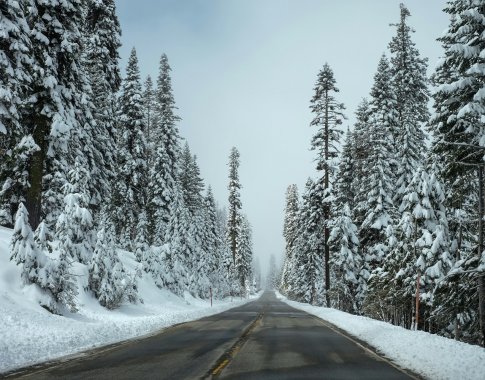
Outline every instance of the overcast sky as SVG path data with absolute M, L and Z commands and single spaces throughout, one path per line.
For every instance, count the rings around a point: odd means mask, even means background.
M 172 70 L 172 79 L 178 114 L 183 118 L 179 125 L 181 135 L 187 139 L 193 153 L 197 155 L 202 176 L 212 187 L 220 205 L 227 205 L 228 155 L 232 146 L 236 146 L 241 154 L 240 178 L 243 186 L 242 191 L 243 210 L 248 216 L 253 228 L 254 250 L 264 270 L 271 253 L 280 259 L 285 251 L 282 233 L 286 187 L 294 182 L 301 191 L 307 178 L 315 175 L 313 153 L 309 149 L 311 136 L 309 103 L 317 74 L 326 61 L 333 68 L 340 92 L 338 99 L 346 105 L 347 125 L 353 125 L 356 108 L 361 99 L 368 95 L 379 59 L 396 30 L 390 24 L 399 22 L 399 0 L 117 0 L 117 7 L 122 29 L 122 55 L 123 76 L 127 58 L 132 47 L 136 46 L 143 79 L 149 74 L 156 79 L 160 54 L 167 53 Z M 406 4 L 411 12 L 409 23 L 416 31 L 413 37 L 422 56 L 429 58 L 430 74 L 442 52 L 437 39 L 447 26 L 448 18 L 442 11 L 444 0 L 407 0 Z

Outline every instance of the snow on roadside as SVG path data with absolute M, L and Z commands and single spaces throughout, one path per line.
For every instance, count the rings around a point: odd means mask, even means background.
M 416 373 L 430 379 L 452 379 L 483 380 L 485 375 L 485 349 L 481 347 L 467 344 L 421 331 L 412 331 L 380 321 L 365 317 L 357 316 L 334 309 L 314 306 L 289 300 L 277 292 L 277 297 L 292 307 L 302 310 L 331 323 L 361 340 L 366 342 L 375 348 L 381 354 L 403 368 L 407 368 Z
M 254 299 L 215 300 L 212 308 L 209 301 L 194 298 L 188 293 L 183 299 L 165 290 L 158 289 L 149 276 L 144 276 L 138 283 L 139 293 L 145 303 L 136 305 L 124 304 L 118 310 L 110 311 L 102 307 L 89 293 L 81 291 L 77 299 L 79 308 L 77 313 L 64 316 L 53 315 L 38 305 L 36 301 L 39 295 L 34 286 L 22 287 L 19 268 L 8 260 L 10 256 L 8 246 L 12 230 L 0 227 L 0 373 L 73 354 L 86 350 L 153 333 L 168 326 L 209 316 L 246 303 Z M 131 257 L 124 257 L 123 261 L 129 266 L 133 265 Z

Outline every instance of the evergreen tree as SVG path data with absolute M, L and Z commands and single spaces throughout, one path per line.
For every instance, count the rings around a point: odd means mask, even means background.
M 351 210 L 354 208 L 355 196 L 354 184 L 353 184 L 355 175 L 354 170 L 355 163 L 353 142 L 353 135 L 348 128 L 340 157 L 340 161 L 335 180 L 335 199 L 336 204 L 348 204 Z
M 21 277 L 24 284 L 38 283 L 39 279 L 39 272 L 45 264 L 46 258 L 38 248 L 35 241 L 28 219 L 28 212 L 22 202 L 20 204 L 16 215 L 11 244 L 11 256 L 10 260 L 14 262 L 22 267 Z
M 126 294 L 126 289 L 132 286 L 130 279 L 126 275 L 123 266 L 116 251 L 115 244 L 115 232 L 112 223 L 104 217 L 101 229 L 98 231 L 96 244 L 93 256 L 89 265 L 89 271 L 88 286 L 103 307 L 110 309 L 115 309 L 121 304 Z
M 116 192 L 118 211 L 116 223 L 118 232 L 123 239 L 122 243 L 127 248 L 131 248 L 131 242 L 135 239 L 138 220 L 138 215 L 145 210 L 147 182 L 147 163 L 146 159 L 147 147 L 144 134 L 143 115 L 143 108 L 141 100 L 141 87 L 137 56 L 133 48 L 128 63 L 126 77 L 124 81 L 120 98 L 120 128 L 122 129 L 121 140 L 119 144 L 120 157 L 118 178 Z
M 239 173 L 238 173 L 240 161 L 239 162 L 240 155 L 237 149 L 233 146 L 229 158 L 229 183 L 228 187 L 229 193 L 229 210 L 227 224 L 227 238 L 232 254 L 233 264 L 236 265 L 237 244 L 239 225 L 241 221 L 241 207 L 240 193 L 241 185 L 239 181 Z
M 348 204 L 339 204 L 338 209 L 334 211 L 335 217 L 332 224 L 332 228 L 329 242 L 332 254 L 332 266 L 335 280 L 332 287 L 333 303 L 340 309 L 348 312 L 359 313 L 365 287 L 365 281 L 361 275 L 363 261 L 358 249 L 359 243 L 357 228 L 353 222 Z
M 429 125 L 434 137 L 432 150 L 440 159 L 442 166 L 441 174 L 445 182 L 447 191 L 447 202 L 450 218 L 450 227 L 451 251 L 456 258 L 456 262 L 447 280 L 442 282 L 436 296 L 442 303 L 436 313 L 443 323 L 443 316 L 450 315 L 454 317 L 454 331 L 445 331 L 457 338 L 468 339 L 475 342 L 484 341 L 485 331 L 485 290 L 483 270 L 476 271 L 482 257 L 480 243 L 476 238 L 482 235 L 477 227 L 476 218 L 481 219 L 479 196 L 479 189 L 484 187 L 480 181 L 483 162 L 484 130 L 483 116 L 485 108 L 482 92 L 484 73 L 482 66 L 482 52 L 485 46 L 483 18 L 485 13 L 484 5 L 479 2 L 460 0 L 448 1 L 444 11 L 450 15 L 449 27 L 440 39 L 444 50 L 444 56 L 438 65 L 432 79 L 437 88 L 433 96 L 435 113 Z M 480 322 L 477 327 L 477 317 Z M 477 298 L 479 306 L 477 311 Z
M 397 33 L 392 39 L 389 45 L 392 56 L 391 60 L 393 76 L 393 83 L 397 99 L 398 127 L 395 139 L 397 144 L 399 161 L 396 186 L 397 192 L 395 199 L 396 204 L 400 204 L 403 195 L 407 186 L 411 181 L 417 167 L 423 164 L 426 139 L 422 125 L 428 121 L 429 113 L 427 106 L 429 91 L 427 87 L 428 81 L 426 76 L 427 60 L 420 58 L 420 54 L 411 38 L 411 33 L 415 32 L 407 23 L 407 19 L 411 14 L 404 4 L 400 4 L 400 23 L 394 24 Z
M 252 282 L 252 263 L 253 259 L 252 240 L 252 232 L 251 227 L 247 218 L 245 215 L 241 215 L 241 220 L 238 226 L 236 245 L 236 255 L 235 266 L 237 275 L 239 280 L 240 290 L 240 294 L 244 296 L 248 294 L 250 290 L 250 286 Z
M 312 139 L 311 149 L 317 151 L 317 171 L 322 173 L 318 183 L 321 188 L 323 200 L 322 204 L 323 212 L 322 218 L 326 221 L 330 221 L 330 214 L 331 176 L 335 172 L 336 166 L 335 160 L 338 156 L 338 145 L 342 132 L 339 127 L 345 117 L 343 116 L 344 105 L 336 100 L 335 93 L 339 92 L 333 72 L 329 65 L 325 64 L 323 68 L 319 73 L 314 89 L 314 95 L 311 101 L 311 109 L 314 117 L 310 125 L 319 128 Z M 330 232 L 328 224 L 325 223 L 323 228 L 324 240 L 324 257 L 325 279 L 325 288 L 327 292 L 330 288 L 330 258 L 328 242 Z M 327 293 L 327 304 L 329 304 L 329 299 Z
M 359 231 L 361 246 L 364 256 L 366 269 L 369 273 L 378 267 L 385 255 L 386 228 L 392 222 L 394 211 L 393 199 L 394 189 L 394 175 L 393 171 L 395 154 L 393 145 L 394 109 L 395 102 L 390 84 L 389 70 L 386 58 L 381 57 L 371 93 L 372 97 L 369 104 L 369 146 L 367 156 L 364 161 L 364 165 L 367 171 L 365 181 L 362 186 L 357 206 L 357 214 L 363 216 Z
M 144 113 L 144 118 L 143 122 L 146 127 L 146 138 L 149 148 L 150 153 L 149 156 L 153 155 L 153 148 L 154 142 L 152 138 L 153 128 L 157 123 L 155 116 L 156 103 L 155 102 L 155 92 L 153 86 L 153 82 L 151 76 L 147 76 L 144 85 L 143 99 Z
M 0 165 L 0 225 L 13 226 L 13 217 L 18 205 L 23 199 L 28 183 L 24 175 L 19 175 L 25 171 L 25 162 L 29 160 L 29 156 L 35 151 L 36 147 L 31 136 L 25 136 L 28 132 L 22 122 L 22 105 L 28 92 L 27 87 L 31 79 L 31 60 L 29 56 L 31 52 L 31 42 L 29 36 L 30 32 L 25 15 L 25 3 L 11 0 L 5 0 L 0 7 L 0 154 L 2 158 Z M 29 148 L 24 150 L 25 142 L 26 137 L 29 142 Z
M 281 290 L 286 293 L 289 286 L 289 277 L 293 270 L 292 266 L 293 264 L 293 259 L 292 255 L 293 251 L 293 247 L 297 237 L 298 227 L 299 199 L 298 190 L 296 185 L 290 185 L 287 189 L 286 196 L 285 217 L 283 230 L 283 234 L 286 243 L 285 256 L 280 286 Z
M 95 186 L 90 203 L 94 212 L 99 212 L 100 204 L 110 198 L 111 187 L 114 180 L 117 160 L 115 151 L 116 94 L 120 88 L 121 78 L 119 67 L 119 55 L 118 51 L 121 46 L 120 38 L 121 32 L 120 25 L 117 17 L 115 4 L 113 0 L 88 0 L 87 3 L 84 29 L 86 42 L 86 50 L 84 60 L 89 76 L 92 94 L 94 125 L 92 129 L 93 153 L 96 164 L 93 168 L 91 174 Z
M 167 56 L 163 54 L 160 61 L 160 68 L 155 96 L 154 123 L 150 133 L 153 144 L 153 161 L 151 165 L 149 186 L 150 190 L 149 218 L 153 236 L 152 240 L 157 244 L 161 244 L 168 224 L 171 217 L 171 204 L 174 200 L 176 193 L 180 191 L 178 182 L 180 149 L 180 138 L 176 124 L 180 119 L 175 113 L 176 108 L 172 88 L 170 73 L 171 69 L 169 65 Z

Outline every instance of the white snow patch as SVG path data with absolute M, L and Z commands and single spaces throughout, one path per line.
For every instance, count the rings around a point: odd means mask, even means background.
M 406 368 L 429 379 L 451 379 L 483 380 L 485 372 L 485 348 L 468 344 L 421 331 L 413 331 L 384 322 L 365 317 L 357 316 L 330 308 L 320 307 L 292 301 L 277 293 L 277 297 L 292 307 L 305 311 L 331 323 L 357 338 L 368 343 L 384 356 L 401 367 Z
M 187 293 L 183 299 L 168 291 L 157 288 L 150 276 L 144 275 L 138 282 L 139 294 L 143 300 L 143 304 L 124 304 L 118 310 L 110 311 L 100 306 L 96 299 L 88 292 L 81 291 L 77 298 L 78 313 L 63 316 L 53 315 L 38 305 L 37 301 L 41 295 L 35 286 L 22 286 L 20 278 L 20 269 L 10 261 L 9 243 L 13 231 L 0 226 L 0 373 L 73 354 L 97 347 L 150 334 L 169 326 L 215 314 L 248 302 L 257 297 L 257 295 L 249 299 L 215 300 L 212 308 L 209 301 L 195 298 Z M 130 253 L 122 251 L 120 257 L 127 268 L 136 265 Z M 82 284 L 86 279 L 79 279 Z

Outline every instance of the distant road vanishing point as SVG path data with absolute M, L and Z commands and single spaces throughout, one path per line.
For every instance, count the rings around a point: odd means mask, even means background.
M 171 379 L 299 379 L 411 379 L 417 377 L 399 368 L 316 317 L 291 307 L 277 299 L 273 292 L 266 291 L 259 299 L 231 310 L 195 321 L 181 324 L 168 328 L 153 336 L 91 351 L 82 356 L 66 361 L 61 361 L 15 373 L 8 378 L 37 379 Z

